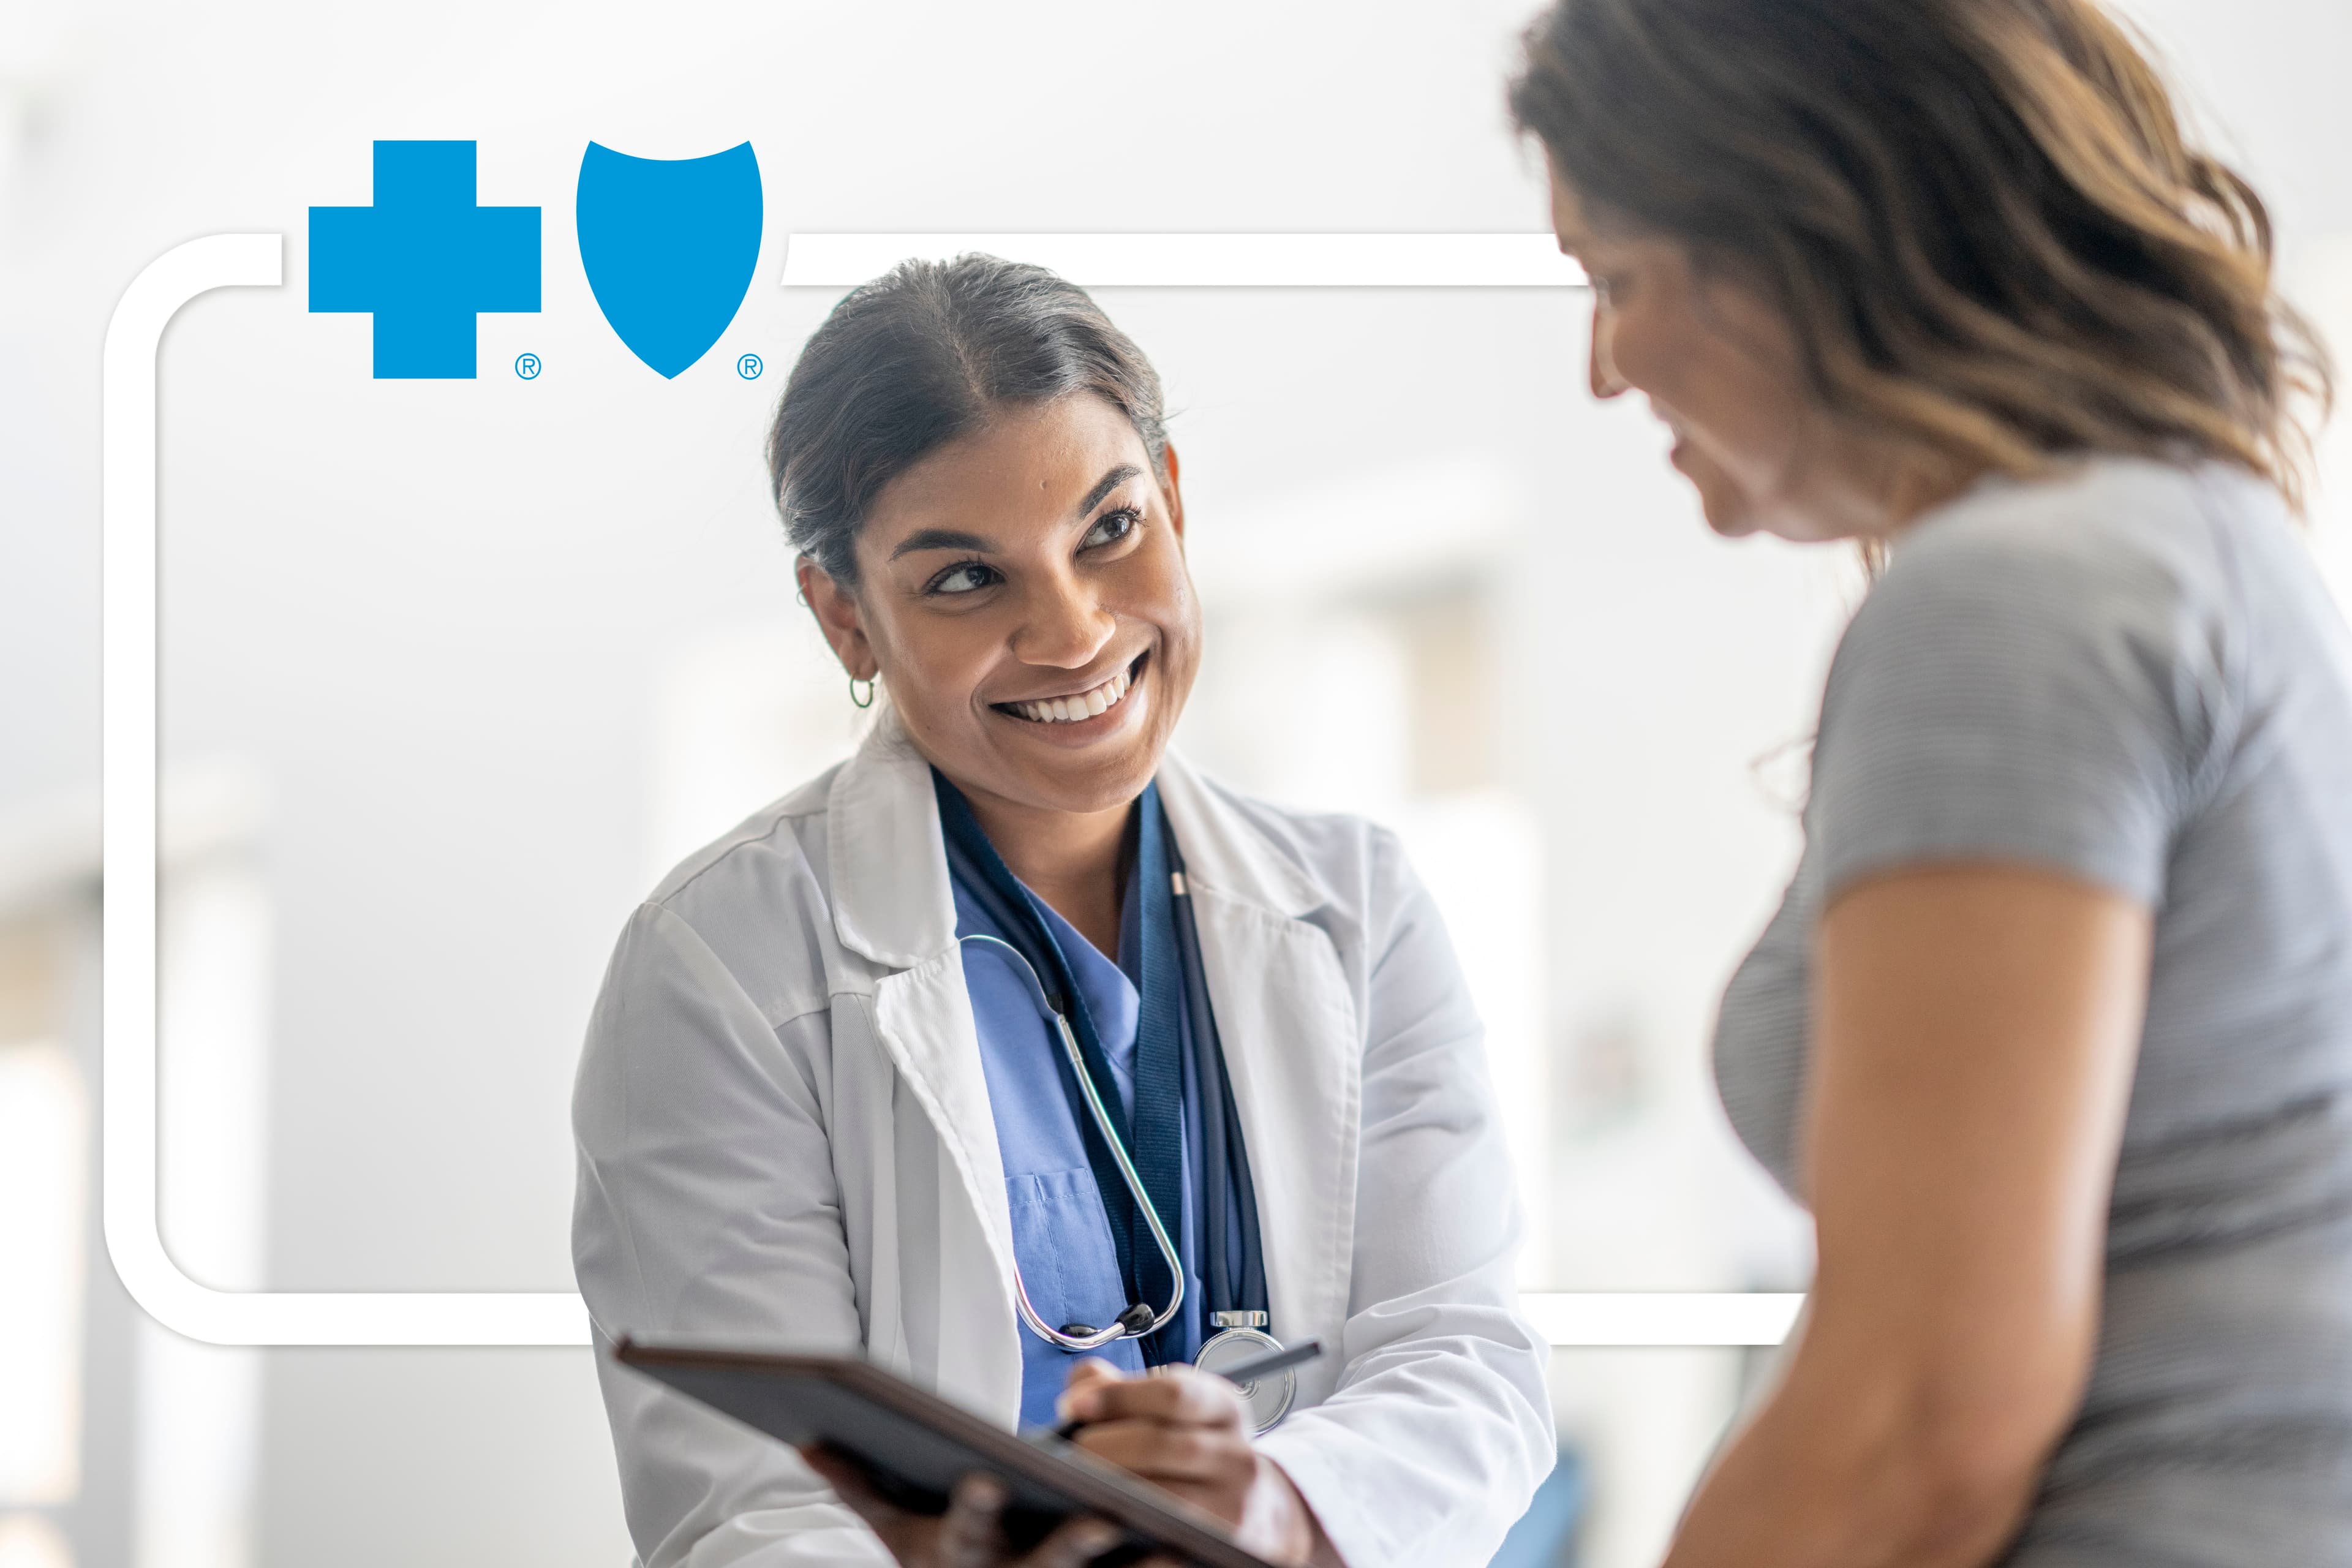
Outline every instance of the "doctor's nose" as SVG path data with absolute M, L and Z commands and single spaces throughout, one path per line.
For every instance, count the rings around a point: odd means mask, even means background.
M 1117 617 L 1076 584 L 1057 584 L 1041 587 L 1030 595 L 1024 617 L 1010 642 L 1011 651 L 1024 663 L 1078 670 L 1094 661 L 1117 631 Z

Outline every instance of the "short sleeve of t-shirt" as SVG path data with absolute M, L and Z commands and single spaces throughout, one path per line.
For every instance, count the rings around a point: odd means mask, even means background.
M 1917 525 L 1853 618 L 1832 665 L 1816 744 L 1807 827 L 1825 900 L 1856 880 L 1908 865 L 1978 859 L 2029 864 L 2069 873 L 2152 907 L 2160 902 L 2172 836 L 2203 790 L 2228 724 L 2224 570 L 2191 507 L 2138 520 L 2102 507 L 2095 488 L 2062 508 L 2013 506 L 2002 496 L 1975 497 Z

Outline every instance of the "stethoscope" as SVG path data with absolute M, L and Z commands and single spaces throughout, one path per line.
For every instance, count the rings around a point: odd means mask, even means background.
M 1068 1352 L 1087 1352 L 1124 1338 L 1141 1338 L 1158 1331 L 1178 1315 L 1185 1299 L 1184 1273 L 1178 1249 L 1118 1135 L 1067 1017 L 1052 1003 L 1033 963 L 1016 946 L 992 934 L 973 933 L 959 938 L 960 943 L 978 943 L 1005 957 L 1024 981 L 1033 1004 L 1057 1037 L 1087 1110 L 1173 1280 L 1168 1302 L 1156 1310 L 1147 1302 L 1132 1302 L 1107 1327 L 1049 1324 L 1031 1301 L 1016 1259 L 1013 1268 L 1017 1310 L 1025 1327 L 1041 1339 Z M 1194 1365 L 1211 1373 L 1282 1346 L 1267 1330 L 1268 1313 L 1255 1310 L 1213 1310 L 1208 1318 L 1216 1331 L 1204 1341 L 1194 1358 Z M 1256 1432 L 1263 1434 L 1283 1419 L 1295 1395 L 1295 1372 L 1286 1371 L 1239 1385 Z M 1184 963 L 1187 998 L 1196 1031 L 1207 1024 L 1198 963 Z M 1181 870 L 1171 873 L 1176 897 L 1189 901 Z M 1208 1246 L 1223 1247 L 1223 1237 L 1208 1238 Z
M 1090 1352 L 1125 1337 L 1142 1337 L 1157 1331 L 1177 1316 L 1185 1298 L 1185 1282 L 1180 1255 L 1117 1132 L 1066 1016 L 1052 1005 L 1034 966 L 1015 946 L 993 935 L 973 933 L 958 939 L 964 944 L 985 944 L 1014 965 L 1041 1016 L 1054 1028 L 1077 1082 L 1088 1114 L 1108 1148 L 1122 1182 L 1134 1201 L 1173 1280 L 1168 1303 L 1156 1312 L 1147 1302 L 1131 1303 L 1107 1327 L 1096 1331 L 1078 1324 L 1057 1328 L 1047 1323 L 1032 1303 L 1015 1261 L 1014 1271 L 1018 1310 L 1025 1325 L 1041 1338 L 1066 1352 Z

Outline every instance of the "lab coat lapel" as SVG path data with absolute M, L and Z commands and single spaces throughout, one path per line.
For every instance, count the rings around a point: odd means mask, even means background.
M 1282 856 L 1260 830 L 1172 754 L 1164 759 L 1158 778 L 1192 890 L 1209 991 L 1242 1124 L 1260 1215 L 1273 1331 L 1291 1340 L 1338 1327 L 1348 1312 L 1360 1126 L 1361 1029 L 1337 951 L 1326 932 L 1306 917 L 1327 901 L 1302 868 Z M 1336 1383 L 1342 1358 L 1332 1354 L 1299 1372 L 1302 1392 L 1318 1397 Z
M 886 703 L 877 713 L 873 728 L 852 758 L 835 774 L 828 795 L 828 889 L 836 931 L 843 945 L 894 970 L 918 966 L 953 946 L 956 917 L 928 764 L 908 740 L 894 711 Z
M 887 706 L 860 750 L 836 776 L 828 797 L 828 877 L 836 933 L 844 946 L 882 966 L 873 990 L 877 1036 L 938 1132 L 982 1228 L 999 1279 L 995 1301 L 1009 1304 L 1013 1289 L 1012 1234 L 1000 1149 L 955 935 L 955 912 L 929 771 Z M 1009 1305 L 998 1315 L 953 1298 L 963 1293 L 953 1270 L 942 1273 L 944 1320 L 992 1324 L 1001 1315 L 1003 1332 L 990 1332 L 987 1342 L 1010 1358 L 1011 1398 L 1017 1408 L 1020 1351 Z M 940 1259 L 971 1254 L 943 1235 Z

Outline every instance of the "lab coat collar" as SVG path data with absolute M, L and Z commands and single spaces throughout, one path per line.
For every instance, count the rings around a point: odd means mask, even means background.
M 1235 900 L 1287 918 L 1300 917 L 1327 902 L 1325 896 L 1299 865 L 1280 854 L 1263 833 L 1216 788 L 1171 750 L 1164 755 L 1156 779 L 1189 879 Z
M 929 764 L 914 747 L 894 709 L 880 705 L 869 733 L 836 775 L 828 795 L 828 878 L 836 933 L 845 946 L 881 964 L 900 969 L 914 967 L 942 953 L 954 942 L 956 918 Z
M 956 918 L 929 764 L 914 747 L 895 710 L 884 704 L 863 744 L 835 777 L 829 795 L 829 881 L 837 935 L 845 946 L 881 964 L 908 969 L 937 956 L 954 942 Z M 1326 901 L 1312 879 L 1172 750 L 1163 755 L 1157 780 L 1189 877 L 1235 900 L 1290 919 L 1304 915 Z

